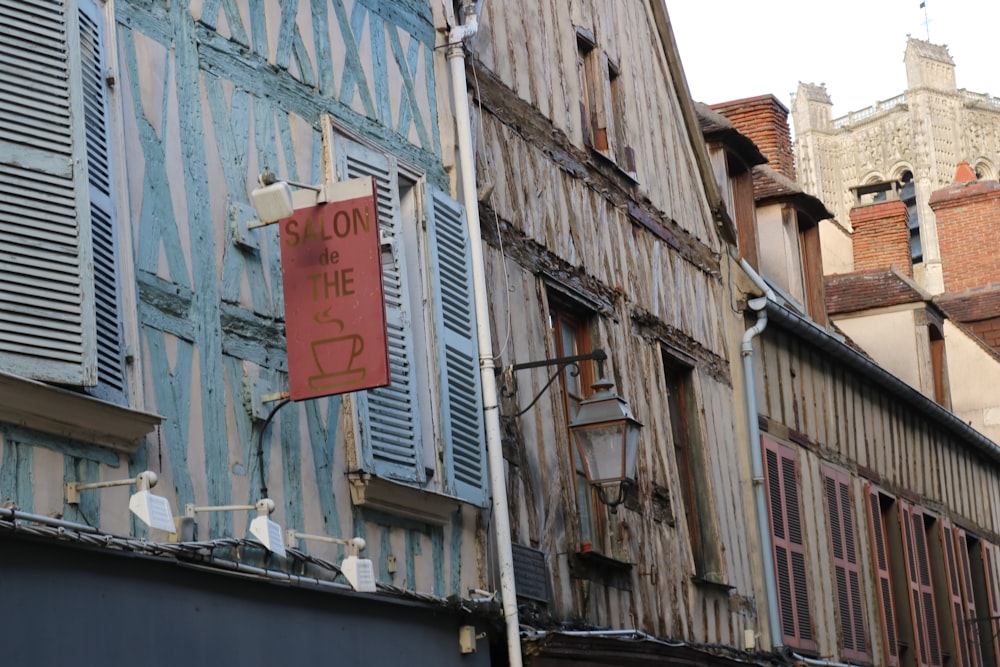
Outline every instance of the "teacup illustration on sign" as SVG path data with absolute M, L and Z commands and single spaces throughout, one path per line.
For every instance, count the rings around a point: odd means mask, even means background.
M 359 334 L 343 334 L 344 324 L 342 320 L 328 317 L 328 311 L 321 313 L 317 313 L 314 317 L 317 323 L 335 325 L 340 335 L 313 341 L 311 347 L 318 374 L 310 376 L 308 380 L 310 387 L 314 389 L 329 389 L 362 380 L 366 372 L 366 368 L 353 368 L 354 362 L 364 349 L 364 340 Z

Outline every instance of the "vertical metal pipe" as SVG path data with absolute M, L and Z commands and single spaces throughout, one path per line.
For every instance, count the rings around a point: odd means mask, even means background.
M 772 649 L 782 647 L 782 637 L 778 605 L 777 588 L 773 563 L 771 535 L 769 523 L 760 435 L 756 397 L 756 383 L 753 362 L 753 339 L 767 327 L 766 302 L 775 297 L 774 292 L 745 260 L 741 258 L 740 265 L 754 283 L 763 291 L 765 296 L 750 300 L 748 306 L 757 312 L 757 322 L 743 333 L 741 355 L 745 385 L 744 390 L 748 438 L 752 467 L 752 482 L 755 499 L 757 526 L 761 548 L 761 559 L 764 573 L 766 602 Z
M 473 12 L 463 25 L 455 27 L 450 34 L 447 57 L 450 67 L 460 171 L 460 181 L 470 237 L 476 322 L 479 345 L 479 360 L 482 383 L 488 464 L 492 496 L 493 520 L 500 573 L 501 601 L 505 621 L 507 645 L 510 667 L 521 667 L 522 661 L 515 587 L 509 513 L 496 386 L 479 214 L 464 52 L 462 40 L 475 34 L 478 27 L 478 16 Z

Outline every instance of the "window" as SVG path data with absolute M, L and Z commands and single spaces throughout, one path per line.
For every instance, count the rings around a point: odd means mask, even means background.
M 674 454 L 679 479 L 680 491 L 695 567 L 696 578 L 702 581 L 720 584 L 725 582 L 724 561 L 711 500 L 711 487 L 699 423 L 691 368 L 679 362 L 664 349 L 663 358 L 666 396 Z
M 884 496 L 873 486 L 869 485 L 866 491 L 869 517 L 869 526 L 872 543 L 873 563 L 877 582 L 878 606 L 881 618 L 882 639 L 885 653 L 885 664 L 891 667 L 900 665 L 900 650 L 893 582 L 890 570 L 890 545 L 887 527 L 891 500 Z
M 953 525 L 944 518 L 936 522 L 937 539 L 931 542 L 933 549 L 932 560 L 943 565 L 944 571 L 935 580 L 939 585 L 936 593 L 939 605 L 944 606 L 939 612 L 940 617 L 948 620 L 942 626 L 942 640 L 948 651 L 954 658 L 952 663 L 964 667 L 982 667 L 982 658 L 978 643 L 974 641 L 973 628 L 969 621 L 977 617 L 974 593 L 970 576 L 969 554 L 967 550 L 967 535 L 965 531 Z
M 994 546 L 987 542 L 963 531 L 959 531 L 960 538 L 958 550 L 960 557 L 966 565 L 966 589 L 965 604 L 969 610 L 969 616 L 966 621 L 969 628 L 970 651 L 975 665 L 976 649 L 981 665 L 993 665 L 1000 664 L 1000 599 L 998 595 L 997 572 L 994 565 Z
M 939 324 L 935 323 L 928 323 L 928 330 L 932 371 L 932 378 L 935 402 L 945 407 L 950 407 L 947 370 L 945 352 L 945 342 L 943 333 Z
M 581 109 L 584 144 L 612 160 L 622 169 L 634 177 L 635 171 L 634 151 L 627 144 L 627 129 L 625 123 L 624 100 L 621 71 L 617 63 L 598 47 L 593 34 L 583 28 L 577 27 L 578 65 L 582 92 Z
M 796 455 L 793 449 L 762 434 L 762 444 L 764 449 L 766 486 L 772 539 L 772 551 L 778 595 L 779 611 L 783 642 L 789 646 L 804 649 L 814 649 L 816 644 L 811 622 L 800 502 L 798 484 Z
M 799 236 L 801 245 L 802 273 L 806 307 L 810 317 L 818 324 L 825 327 L 827 323 L 827 315 L 819 227 L 817 223 L 801 229 Z
M 58 2 L 29 0 L 0 6 L 0 25 L 4 26 L 4 52 L 18 55 L 5 61 L 0 71 L 0 157 L 0 181 L 7 185 L 0 197 L 0 312 L 0 370 L 23 377 L 74 387 L 100 398 L 122 404 L 127 402 L 117 271 L 117 249 L 109 104 L 105 84 L 105 26 L 101 8 L 92 0 Z
M 593 350 L 590 332 L 590 318 L 578 311 L 574 312 L 560 303 L 553 304 L 555 297 L 550 295 L 550 318 L 553 340 L 554 356 L 559 357 L 586 354 Z M 567 440 L 570 450 L 568 454 L 574 463 L 574 482 L 581 542 L 595 544 L 603 533 L 600 520 L 594 509 L 601 506 L 587 478 L 583 462 L 567 431 Z M 574 374 L 571 368 L 561 370 L 560 385 L 567 425 L 577 414 L 580 403 L 592 393 L 591 386 L 594 381 L 594 365 L 585 362 L 579 365 L 579 374 Z
M 906 205 L 908 214 L 909 245 L 912 264 L 916 265 L 923 262 L 922 244 L 920 232 L 915 187 L 912 172 L 904 171 L 902 178 L 902 187 L 899 194 L 900 200 Z
M 845 659 L 869 662 L 870 655 L 863 609 L 864 605 L 861 593 L 861 574 L 857 558 L 849 478 L 844 472 L 825 466 L 823 472 L 825 496 L 830 535 L 830 547 L 835 581 L 836 603 L 839 632 L 839 645 Z
M 902 500 L 897 500 L 899 524 L 902 530 L 903 562 L 905 570 L 905 585 L 909 600 L 912 628 L 916 645 L 917 664 L 923 667 L 939 667 L 943 664 L 939 629 L 931 570 L 926 519 L 922 509 Z
M 892 499 L 870 484 L 867 490 L 874 562 L 880 593 L 879 604 L 889 665 L 914 664 L 920 667 L 939 667 L 945 663 L 941 640 L 942 611 L 937 606 L 934 587 L 944 585 L 943 572 L 944 555 L 932 548 L 931 537 L 938 529 L 937 522 L 920 508 L 901 499 Z
M 395 159 L 338 136 L 336 146 L 338 177 L 343 178 L 374 177 L 377 183 L 379 220 L 383 246 L 383 276 L 390 359 L 391 385 L 356 394 L 362 470 L 380 478 L 454 495 L 479 506 L 486 503 L 484 434 L 476 332 L 473 305 L 470 246 L 462 207 L 430 184 L 423 183 L 416 174 L 407 175 Z M 437 460 L 443 461 L 443 479 L 436 481 Z

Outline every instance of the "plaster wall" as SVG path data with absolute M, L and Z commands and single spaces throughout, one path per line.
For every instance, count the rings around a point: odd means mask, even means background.
M 881 366 L 915 388 L 921 391 L 921 375 L 927 375 L 921 372 L 921 359 L 915 337 L 913 334 L 915 325 L 913 310 L 893 311 L 840 319 L 835 319 L 837 326 Z M 886 332 L 895 332 L 887 336 Z
M 945 326 L 945 342 L 953 410 L 958 417 L 967 422 L 995 442 L 1000 441 L 1000 368 L 995 355 L 988 351 L 971 336 L 947 320 Z

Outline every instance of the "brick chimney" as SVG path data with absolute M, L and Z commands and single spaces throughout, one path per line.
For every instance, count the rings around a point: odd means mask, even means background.
M 906 205 L 897 199 L 853 207 L 850 212 L 850 219 L 854 230 L 852 236 L 855 271 L 884 270 L 893 265 L 909 278 L 913 277 L 909 243 L 908 213 Z
M 956 292 L 1000 282 L 1000 222 L 1000 181 L 976 181 L 974 173 L 966 163 L 960 163 L 956 175 L 954 184 L 932 193 L 929 203 L 935 214 L 942 265 L 945 292 Z
M 774 96 L 769 94 L 761 96 L 737 100 L 711 105 L 712 109 L 722 114 L 731 121 L 739 132 L 750 138 L 767 158 L 769 166 L 778 171 L 790 179 L 795 180 L 794 162 L 788 118 L 789 110 Z

